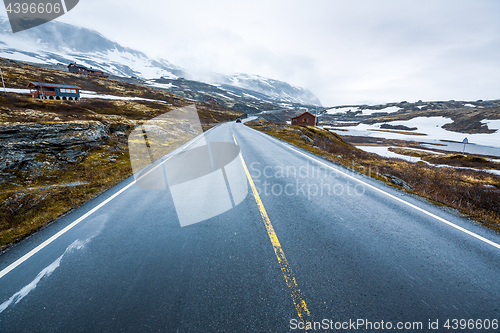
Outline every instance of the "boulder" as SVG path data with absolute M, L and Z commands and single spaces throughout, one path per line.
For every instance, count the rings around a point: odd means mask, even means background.
M 392 183 L 396 185 L 404 188 L 410 191 L 414 189 L 407 183 L 401 179 L 392 175 L 388 174 L 384 174 L 383 176 L 384 176 Z

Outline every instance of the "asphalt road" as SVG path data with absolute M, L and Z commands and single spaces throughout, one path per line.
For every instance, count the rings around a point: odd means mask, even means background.
M 494 332 L 494 320 L 500 320 L 500 236 L 472 221 L 299 150 L 240 124 L 223 124 L 205 134 L 208 142 L 237 142 L 263 205 L 259 205 L 249 184 L 247 197 L 232 209 L 202 222 L 181 227 L 170 191 L 139 188 L 132 177 L 0 255 L 0 332 L 280 332 L 299 331 L 297 318 L 328 324 L 329 328 L 343 326 L 345 331 L 395 331 L 399 322 L 409 331 L 434 332 L 464 331 L 443 328 L 448 318 L 453 329 L 453 319 L 482 320 L 485 326 L 465 331 Z M 437 321 L 438 330 L 430 330 L 428 325 Z

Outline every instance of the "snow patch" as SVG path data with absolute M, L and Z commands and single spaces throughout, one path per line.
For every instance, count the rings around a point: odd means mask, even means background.
M 141 101 L 145 101 L 158 102 L 168 104 L 166 101 L 151 99 L 136 97 L 127 97 L 110 95 L 100 94 L 95 93 L 97 92 L 90 91 L 86 91 L 82 90 L 80 95 L 82 99 L 98 98 L 98 99 L 119 100 L 128 100 Z
M 350 112 L 358 112 L 359 110 L 359 108 L 357 107 L 342 107 L 340 108 L 336 108 L 328 110 L 327 109 L 327 114 L 338 114 Z
M 218 95 L 222 97 L 227 99 L 234 100 L 234 99 L 225 95 L 220 93 L 215 93 Z
M 13 93 L 28 94 L 30 93 L 30 89 L 21 89 L 9 88 L 5 88 L 5 91 L 8 92 Z M 0 92 L 1 90 L 3 93 L 4 89 L 2 88 L 0 88 Z
M 379 112 L 391 113 L 398 112 L 401 108 L 394 106 L 390 107 L 387 107 L 383 109 L 362 109 L 359 107 L 343 107 L 327 110 L 327 114 L 340 114 L 350 112 L 357 112 L 361 111 L 361 113 L 356 115 L 359 116 L 364 116 L 373 114 Z
M 445 140 L 457 142 L 461 142 L 466 136 L 470 144 L 483 145 L 487 147 L 500 147 L 500 135 L 497 133 L 500 128 L 500 119 L 492 120 L 483 120 L 483 123 L 487 124 L 490 129 L 497 129 L 496 133 L 478 133 L 472 134 L 449 131 L 441 127 L 446 124 L 453 123 L 452 119 L 440 116 L 438 117 L 417 117 L 409 120 L 388 122 L 385 124 L 396 125 L 400 125 L 417 128 L 416 132 L 426 134 L 425 136 L 421 136 L 402 134 L 394 132 L 387 132 L 373 131 L 373 129 L 379 129 L 382 123 L 368 124 L 361 123 L 356 126 L 344 127 L 349 132 L 342 132 L 341 135 L 359 135 L 392 139 L 415 140 L 425 140 L 425 142 L 437 142 Z
M 421 161 L 420 157 L 409 156 L 400 154 L 398 154 L 389 150 L 389 148 L 397 148 L 399 147 L 391 146 L 356 146 L 356 148 L 358 148 L 367 152 L 374 153 L 380 156 L 387 158 L 397 158 L 408 161 L 409 162 L 413 162 L 413 163 Z
M 497 133 L 499 129 L 500 131 L 500 119 L 490 120 L 489 120 L 485 119 L 487 120 L 482 120 L 481 123 L 486 124 L 490 130 L 497 130 Z
M 159 83 L 151 81 L 148 81 L 146 82 L 149 86 L 157 88 L 166 89 L 177 88 L 177 86 L 172 84 L 172 83 L 165 84 L 163 83 Z
M 466 170 L 481 171 L 493 174 L 500 176 L 500 170 L 484 169 L 478 169 L 467 167 L 450 166 L 443 164 L 433 164 L 421 159 L 420 157 L 409 156 L 395 153 L 396 152 L 389 151 L 389 148 L 400 148 L 402 147 L 390 146 L 355 146 L 358 148 L 367 152 L 374 153 L 380 156 L 387 158 L 396 158 L 404 160 L 413 163 L 419 162 L 423 162 L 432 167 L 447 168 L 459 169 Z M 404 147 L 406 149 L 410 149 L 412 148 Z M 420 149 L 413 149 L 416 150 L 422 150 Z

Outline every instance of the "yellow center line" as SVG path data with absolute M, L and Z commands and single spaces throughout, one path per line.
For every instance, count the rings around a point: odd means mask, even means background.
M 301 321 L 305 323 L 309 321 L 311 316 L 295 278 L 289 265 L 273 227 L 265 209 L 261 199 L 243 158 L 241 152 L 239 155 L 241 160 L 251 188 L 267 231 L 269 237 L 273 246 L 276 256 L 285 279 L 286 284 L 290 290 L 292 299 L 299 317 Z M 237 143 L 233 133 L 233 138 L 236 145 Z

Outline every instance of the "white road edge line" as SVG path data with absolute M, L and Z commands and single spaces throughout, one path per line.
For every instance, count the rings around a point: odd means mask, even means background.
M 20 258 L 0 272 L 0 279 L 21 264 L 38 252 L 44 248 L 55 240 L 78 224 L 117 196 L 129 188 L 136 183 L 135 179 L 133 182 L 122 189 L 82 216 L 51 237 Z
M 442 222 L 465 233 L 499 249 L 500 249 L 500 245 L 492 241 L 477 234 L 455 224 L 421 208 L 408 202 L 382 190 L 340 170 L 332 166 L 302 152 L 293 147 L 278 140 L 271 136 L 256 130 L 259 133 L 268 137 L 282 145 L 314 161 L 338 172 L 347 177 L 357 181 L 364 185 L 368 187 L 384 194 L 391 198 L 396 200 L 402 203 Z
M 0 272 L 0 279 L 17 267 L 41 250 L 51 243 L 98 210 L 129 188 L 133 185 L 139 180 L 163 164 L 175 155 L 171 155 L 156 166 L 143 175 L 138 178 L 139 179 L 133 181 L 128 185 L 101 203 L 85 214 L 45 241 L 23 256 L 5 268 Z M 201 138 L 208 132 L 218 126 L 214 126 L 191 141 L 187 143 L 173 151 L 174 152 L 178 149 L 184 150 L 192 144 L 197 141 Z

